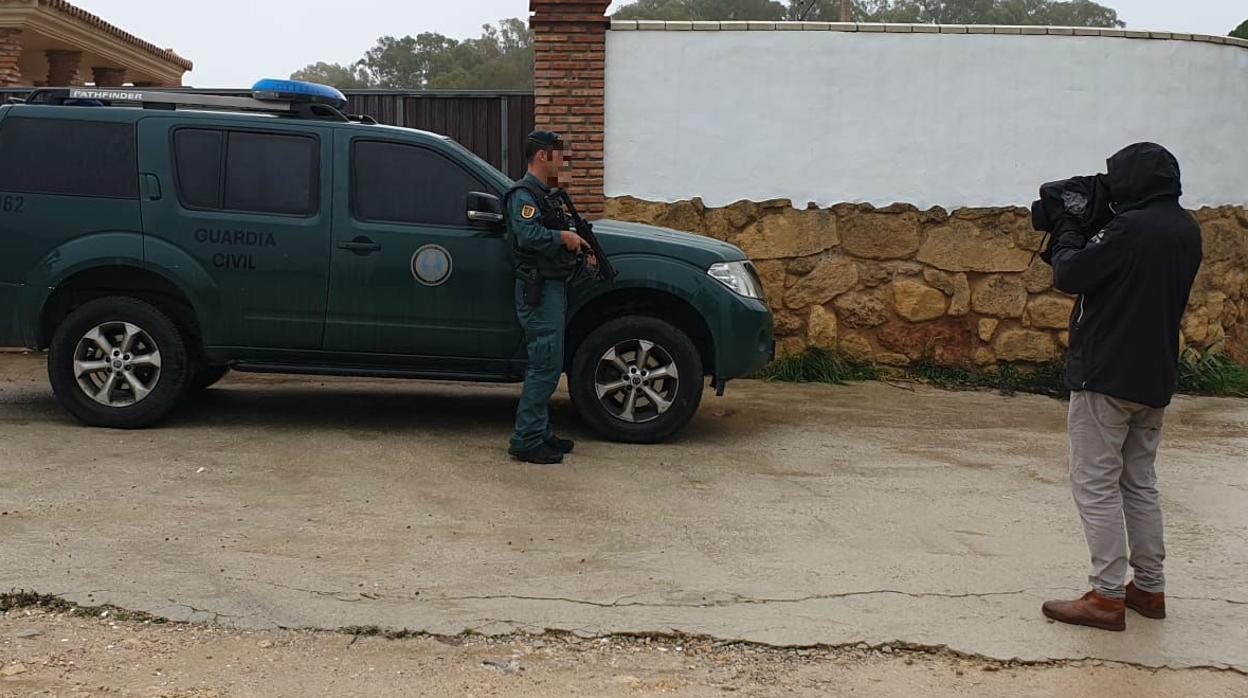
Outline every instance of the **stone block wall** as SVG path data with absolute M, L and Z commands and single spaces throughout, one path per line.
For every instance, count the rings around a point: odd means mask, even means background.
M 1060 359 L 1068 341 L 1067 327 L 1075 299 L 1052 288 L 1052 270 L 1035 256 L 1043 236 L 1032 229 L 1026 208 L 967 208 L 950 213 L 938 207 L 923 211 L 904 203 L 881 208 L 845 203 L 829 208 L 794 209 L 790 201 L 740 202 L 721 208 L 705 208 L 699 199 L 669 204 L 618 196 L 607 200 L 605 217 L 657 225 L 714 237 L 741 247 L 757 266 L 775 317 L 782 356 L 813 346 L 839 349 L 854 357 L 900 367 L 922 360 L 948 365 L 992 366 L 1000 362 L 1046 362 Z M 1192 211 L 1202 227 L 1205 257 L 1182 327 L 1182 344 L 1203 351 L 1225 351 L 1240 363 L 1248 363 L 1248 210 L 1236 206 Z

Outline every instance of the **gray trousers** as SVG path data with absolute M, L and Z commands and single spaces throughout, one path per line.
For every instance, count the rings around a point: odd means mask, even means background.
M 1164 559 L 1163 520 L 1156 483 L 1155 459 L 1160 440 L 1164 408 L 1153 408 L 1089 391 L 1074 391 L 1071 395 L 1068 423 L 1070 443 L 1070 472 L 1074 500 L 1082 520 L 1092 562 L 1091 586 L 1104 596 L 1119 598 L 1123 596 L 1128 566 L 1133 570 L 1135 585 L 1145 592 L 1164 592 L 1163 563 Z

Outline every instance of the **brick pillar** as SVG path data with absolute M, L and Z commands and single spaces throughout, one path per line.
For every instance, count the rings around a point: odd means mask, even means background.
M 568 144 L 572 161 L 571 179 L 567 186 L 579 209 L 589 218 L 600 217 L 604 209 L 603 179 L 604 173 L 604 132 L 605 44 L 609 21 L 605 15 L 610 0 L 530 0 L 531 22 L 535 47 L 535 119 L 537 129 L 559 132 Z
M 0 87 L 15 87 L 24 85 L 19 63 L 22 50 L 22 30 L 15 28 L 0 28 Z
M 95 87 L 119 87 L 124 85 L 126 69 L 121 68 L 99 67 L 92 67 Z
M 65 86 L 81 84 L 77 77 L 82 58 L 82 52 L 71 50 L 46 50 L 45 55 L 49 66 L 46 84 L 53 86 Z

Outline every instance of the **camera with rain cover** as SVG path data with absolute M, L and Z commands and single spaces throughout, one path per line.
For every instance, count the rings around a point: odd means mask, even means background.
M 1042 245 L 1044 252 L 1041 256 L 1047 264 L 1050 260 L 1051 246 L 1059 223 L 1064 220 L 1070 221 L 1084 237 L 1090 237 L 1106 225 L 1114 216 L 1105 174 L 1079 176 L 1043 184 L 1040 188 L 1040 198 L 1032 203 L 1031 209 L 1033 228 L 1046 233 L 1046 244 Z

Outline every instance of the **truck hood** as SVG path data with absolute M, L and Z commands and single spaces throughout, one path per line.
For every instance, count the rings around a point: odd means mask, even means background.
M 704 268 L 719 262 L 745 260 L 745 254 L 736 246 L 707 237 L 644 224 L 610 220 L 600 220 L 593 223 L 594 231 L 608 255 L 648 254 L 673 258 Z

